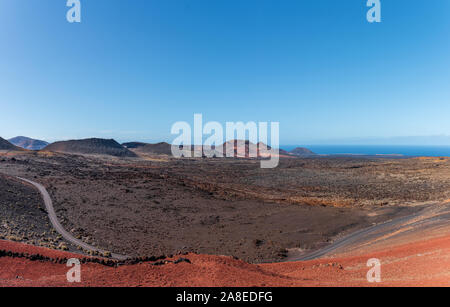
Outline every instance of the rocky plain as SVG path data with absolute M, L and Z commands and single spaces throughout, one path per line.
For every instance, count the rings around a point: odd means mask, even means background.
M 0 181 L 1 187 L 0 238 L 79 253 L 86 253 L 65 241 L 51 227 L 39 194 L 34 188 L 16 179 L 17 175 L 43 184 L 49 193 L 61 224 L 75 237 L 99 248 L 131 257 L 169 255 L 187 253 L 233 256 L 251 263 L 283 262 L 293 254 L 300 255 L 325 246 L 346 234 L 400 217 L 409 215 L 450 199 L 450 158 L 422 158 L 396 159 L 359 157 L 302 157 L 282 158 L 279 167 L 274 169 L 261 169 L 258 159 L 194 158 L 175 159 L 163 154 L 147 154 L 143 156 L 117 157 L 102 155 L 85 155 L 43 151 L 10 151 L 0 153 Z

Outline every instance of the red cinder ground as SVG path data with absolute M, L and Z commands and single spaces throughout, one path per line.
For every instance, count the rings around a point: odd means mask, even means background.
M 203 286 L 349 286 L 450 286 L 450 235 L 436 235 L 432 238 L 420 239 L 408 238 L 409 243 L 392 246 L 385 245 L 380 249 L 374 248 L 352 252 L 352 255 L 339 255 L 333 258 L 302 262 L 255 265 L 228 257 L 189 254 L 185 256 L 175 256 L 175 260 L 181 257 L 188 258 L 193 263 L 168 264 L 156 267 L 150 263 L 123 266 L 112 268 L 96 264 L 85 264 L 81 266 L 82 282 L 78 284 L 69 284 L 66 279 L 67 267 L 63 264 L 6 257 L 0 258 L 0 286 Z M 11 242 L 0 241 L 0 249 L 31 254 L 40 254 L 48 257 L 71 258 L 80 256 L 61 252 Z M 369 268 L 365 265 L 370 258 L 379 258 L 382 265 L 382 282 L 378 284 L 367 283 L 366 275 Z

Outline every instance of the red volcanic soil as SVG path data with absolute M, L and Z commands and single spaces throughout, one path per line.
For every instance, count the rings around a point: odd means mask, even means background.
M 34 261 L 24 258 L 14 258 L 6 256 L 0 258 L 0 286 L 201 286 L 356 286 L 450 286 L 450 235 L 406 244 L 366 253 L 360 253 L 356 256 L 339 256 L 334 258 L 300 262 L 254 265 L 228 257 L 189 254 L 185 256 L 176 256 L 171 260 L 176 260 L 182 257 L 189 259 L 191 263 L 183 262 L 175 264 L 154 265 L 152 261 L 133 265 L 125 265 L 115 268 L 93 263 L 83 264 L 81 268 L 82 282 L 78 284 L 69 284 L 66 280 L 67 266 L 49 261 Z M 81 256 L 64 252 L 54 251 L 22 244 L 0 241 L 0 250 L 6 250 L 20 253 L 37 254 L 53 258 L 76 258 Z M 378 284 L 367 283 L 366 276 L 369 269 L 366 264 L 370 258 L 378 258 L 382 262 L 381 273 L 382 282 Z

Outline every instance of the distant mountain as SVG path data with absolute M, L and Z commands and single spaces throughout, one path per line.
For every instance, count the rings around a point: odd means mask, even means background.
M 137 142 L 126 142 L 128 143 L 123 143 L 122 146 L 126 147 L 124 148 L 132 149 L 139 148 L 144 146 L 148 144 L 149 143 Z
M 172 155 L 171 146 L 173 146 L 165 142 L 163 142 L 155 144 L 151 144 L 135 142 L 130 142 L 132 143 L 127 143 L 126 147 L 129 148 L 133 148 L 135 153 L 152 154 L 157 154 Z M 128 146 L 132 146 L 133 147 L 128 147 Z
M 259 146 L 247 140 L 238 140 L 234 139 L 236 140 L 231 140 L 226 142 L 222 145 L 223 147 L 223 155 L 226 157 L 231 157 L 229 156 L 236 157 L 246 158 L 250 157 L 250 152 L 255 153 L 259 156 Z
M 42 149 L 48 145 L 50 144 L 46 142 L 45 141 L 33 139 L 27 137 L 21 136 L 19 136 L 8 140 L 11 143 L 17 146 L 25 149 L 34 150 L 38 150 Z
M 17 151 L 22 151 L 25 149 L 16 146 L 12 144 L 6 140 L 0 137 L 0 150 Z
M 75 140 L 56 142 L 51 144 L 44 148 L 44 150 L 49 151 L 69 153 L 86 154 L 90 154 L 107 155 L 119 157 L 136 157 L 137 155 L 121 145 L 112 139 L 108 140 L 104 139 L 92 138 L 91 139 Z
M 300 147 L 298 147 L 289 152 L 291 153 L 290 154 L 297 156 L 309 156 L 316 155 L 316 153 L 315 153 L 310 150 L 306 148 Z
M 266 146 L 269 151 L 271 147 L 261 143 L 256 144 L 252 143 L 247 140 L 231 140 L 220 146 L 223 148 L 223 156 L 227 157 L 227 149 L 229 152 L 230 157 L 250 158 L 250 149 L 254 147 L 259 158 L 268 157 L 272 154 L 265 150 Z M 137 154 L 157 154 L 172 155 L 172 145 L 164 142 L 155 144 L 151 144 L 138 142 L 130 142 L 121 144 Z M 202 146 L 187 146 L 190 148 L 191 152 L 190 156 L 193 157 L 195 150 L 201 151 L 203 156 L 207 154 L 203 150 Z M 291 154 L 284 150 L 280 149 L 279 151 L 279 155 L 289 157 Z M 219 156 L 218 152 L 215 153 L 216 147 L 212 146 L 213 154 Z
M 251 151 L 256 152 L 258 158 L 262 158 L 269 157 L 273 154 L 269 151 L 273 148 L 261 142 L 257 144 L 252 143 L 248 140 L 230 140 L 222 145 L 223 149 L 224 156 L 230 156 L 244 158 L 249 158 Z M 282 149 L 278 149 L 278 156 L 289 156 L 289 153 Z

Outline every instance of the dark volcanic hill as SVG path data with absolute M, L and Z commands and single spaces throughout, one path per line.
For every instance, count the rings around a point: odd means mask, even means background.
M 6 140 L 0 137 L 0 150 L 20 151 L 24 150 L 23 149 L 12 144 Z
M 316 153 L 315 153 L 310 150 L 306 148 L 300 147 L 298 147 L 289 152 L 293 155 L 300 156 L 309 156 L 316 155 Z
M 88 154 L 109 155 L 119 157 L 136 157 L 137 155 L 121 145 L 112 139 L 108 140 L 104 139 L 92 138 L 91 139 L 75 140 L 56 142 L 51 144 L 44 148 L 44 150 L 49 151 L 69 153 Z
M 7 140 L 12 144 L 25 149 L 34 150 L 40 150 L 50 144 L 46 142 L 45 141 L 33 139 L 27 137 L 21 136 L 20 136 Z

